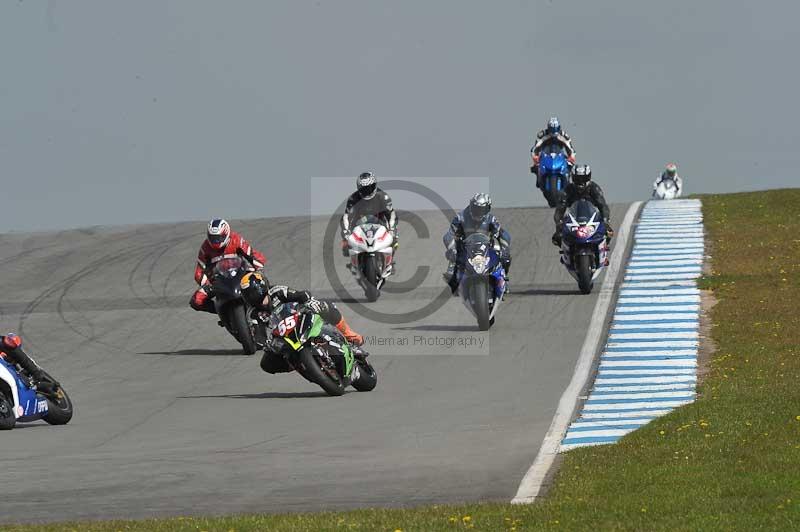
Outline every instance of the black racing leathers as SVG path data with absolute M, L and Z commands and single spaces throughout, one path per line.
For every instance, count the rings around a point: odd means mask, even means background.
M 30 377 L 34 379 L 34 385 L 42 378 L 42 370 L 25 352 L 20 345 L 15 348 L 10 346 L 11 342 L 5 342 L 5 337 L 0 335 L 0 349 L 6 356 L 9 361 L 20 366 Z M 8 338 L 14 338 L 13 334 Z
M 283 303 L 297 303 L 304 304 L 314 299 L 308 291 L 291 289 L 287 286 L 274 286 L 269 289 L 270 304 L 266 304 L 262 307 L 271 311 Z M 264 371 L 273 374 L 293 371 L 280 353 L 272 348 L 272 344 L 268 342 L 261 361 L 261 367 Z M 337 325 L 342 319 L 341 313 L 333 302 L 313 300 L 314 311 L 318 313 L 326 323 Z
M 609 207 L 604 197 L 601 187 L 592 180 L 585 186 L 580 189 L 573 183 L 569 183 L 565 188 L 565 193 L 561 201 L 554 211 L 554 220 L 557 234 L 560 235 L 563 222 L 563 218 L 568 207 L 580 199 L 587 199 L 599 209 L 606 225 L 608 228 L 611 221 L 611 215 Z
M 396 214 L 393 208 L 392 201 L 388 194 L 378 187 L 371 198 L 362 198 L 358 190 L 348 197 L 344 214 L 341 220 L 341 227 L 343 236 L 352 229 L 352 224 L 361 217 L 370 215 L 380 217 L 391 231 L 396 232 L 397 220 Z

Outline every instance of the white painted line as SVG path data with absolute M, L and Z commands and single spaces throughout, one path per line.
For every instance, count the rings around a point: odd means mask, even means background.
M 646 323 L 619 323 L 613 322 L 611 328 L 612 332 L 630 331 L 634 331 L 642 329 L 652 330 L 689 329 L 696 329 L 699 327 L 699 323 L 696 319 L 693 323 L 686 322 Z
M 609 419 L 632 416 L 652 416 L 656 417 L 664 415 L 672 411 L 674 408 L 671 407 L 667 408 L 662 408 L 654 410 L 636 410 L 624 412 L 605 412 L 601 413 L 597 412 L 584 412 L 583 417 L 587 419 Z
M 695 387 L 695 383 L 678 383 L 656 384 L 652 384 L 648 381 L 645 386 L 637 385 L 627 385 L 605 386 L 596 384 L 594 391 L 603 392 L 634 392 L 641 391 L 642 393 L 649 392 L 654 392 L 676 390 L 681 390 L 685 393 L 694 393 Z
M 604 338 L 604 328 L 614 295 L 614 288 L 620 273 L 624 256 L 631 233 L 631 226 L 642 202 L 635 202 L 628 209 L 618 232 L 617 241 L 612 254 L 592 316 L 572 379 L 560 398 L 554 417 L 536 456 L 532 464 L 524 476 L 511 503 L 532 503 L 541 491 L 547 475 L 559 450 L 560 444 L 565 434 L 577 405 L 579 395 L 590 377 L 594 358 Z
M 635 268 L 651 266 L 692 266 L 697 265 L 702 266 L 703 258 L 694 258 L 692 259 L 670 260 L 635 260 L 629 261 L 629 267 Z
M 658 254 L 654 255 L 645 253 L 639 253 L 631 255 L 631 260 L 636 262 L 645 261 L 657 261 L 660 263 L 670 263 L 671 261 L 682 260 L 703 260 L 705 257 L 703 253 L 686 253 L 664 254 Z
M 641 368 L 650 366 L 660 368 L 671 368 L 675 367 L 688 368 L 693 368 L 697 366 L 697 359 L 679 359 L 675 360 L 671 359 L 649 360 L 622 360 L 604 359 L 599 366 L 599 371 L 609 371 L 627 367 L 634 367 Z
M 635 399 L 662 398 L 669 399 L 680 398 L 684 398 L 689 395 L 694 395 L 693 391 L 680 390 L 648 391 L 646 390 L 640 393 L 625 393 L 591 394 L 587 400 L 592 401 L 611 400 L 628 399 L 632 400 Z M 600 403 L 591 403 L 595 405 Z
M 666 250 L 644 250 L 633 248 L 632 257 L 639 258 L 643 256 L 659 256 L 656 258 L 691 255 L 694 256 L 704 256 L 704 248 L 697 247 L 695 250 L 677 250 L 673 248 Z
M 606 429 L 598 428 L 597 430 L 585 431 L 568 431 L 565 439 L 572 437 L 594 437 L 617 436 L 623 436 L 637 429 L 639 427 L 629 427 L 622 429 Z
M 659 320 L 664 321 L 688 319 L 696 319 L 696 314 L 686 313 L 672 313 L 664 312 L 666 313 L 652 314 L 639 314 L 635 313 L 617 314 L 613 317 L 615 322 L 632 321 L 646 321 L 644 320 L 652 321 Z
M 679 340 L 682 339 L 695 339 L 699 337 L 699 333 L 695 331 L 676 332 L 666 331 L 661 332 L 656 335 L 650 332 L 622 331 L 613 331 L 609 336 L 609 345 L 619 340 L 638 339 L 644 341 L 665 341 L 671 339 Z
M 647 303 L 700 303 L 700 295 L 664 295 L 642 296 L 630 296 L 628 291 L 626 294 L 618 299 L 618 304 Z
M 649 281 L 630 283 L 625 283 L 622 285 L 623 289 L 628 288 L 666 288 L 676 286 L 688 286 L 692 287 L 696 286 L 696 281 L 692 280 L 675 280 L 671 281 Z
M 639 427 L 645 425 L 655 418 L 646 417 L 648 418 L 620 420 L 611 420 L 607 421 L 599 420 L 594 420 L 588 421 L 581 419 L 575 420 L 573 423 L 574 426 L 585 427 L 610 427 L 630 425 Z
M 667 289 L 633 289 L 629 286 L 624 289 L 622 289 L 620 295 L 621 297 L 634 296 L 648 296 L 653 295 L 657 296 L 666 295 L 699 295 L 700 293 L 699 289 L 691 287 L 678 287 Z
M 681 356 L 697 356 L 697 349 L 682 349 L 680 350 L 658 351 L 646 351 L 624 352 L 604 352 L 601 359 L 605 360 L 620 359 L 638 357 L 638 358 L 657 357 L 664 360 Z
M 671 383 L 679 384 L 688 381 L 696 382 L 696 377 L 693 373 L 688 375 L 672 376 L 627 377 L 621 378 L 598 378 L 595 382 L 595 386 L 610 384 L 633 384 L 644 383 L 648 384 Z
M 660 347 L 669 348 L 678 348 L 695 347 L 699 344 L 697 340 L 684 340 L 672 339 L 661 341 L 657 340 L 651 341 L 633 341 L 627 342 L 611 341 L 607 344 L 607 348 L 612 350 L 615 348 L 623 348 L 627 349 L 634 348 L 656 348 Z
M 610 368 L 600 368 L 598 371 L 607 375 L 612 374 L 616 376 L 620 376 L 622 375 L 634 377 L 641 375 L 664 375 L 668 376 L 681 375 L 693 376 L 696 374 L 694 367 L 687 368 L 681 367 L 657 368 L 630 369 L 622 367 L 612 367 Z M 598 378 L 605 378 L 602 374 Z
M 692 399 L 686 399 L 682 400 L 667 400 L 655 402 L 644 401 L 640 402 L 622 403 L 596 404 L 584 404 L 584 412 L 588 414 L 598 410 L 620 410 L 633 409 L 654 408 L 658 407 L 663 408 L 673 408 L 687 404 L 692 402 Z
M 618 306 L 616 310 L 618 316 L 621 314 L 631 314 L 653 312 L 663 312 L 667 313 L 671 311 L 688 312 L 692 311 L 696 312 L 699 311 L 699 305 L 657 305 L 649 305 L 641 306 L 637 305 L 629 306 Z

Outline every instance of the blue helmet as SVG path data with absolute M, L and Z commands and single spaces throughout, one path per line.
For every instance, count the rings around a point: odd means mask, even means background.
M 547 134 L 561 134 L 562 130 L 560 123 L 557 117 L 550 117 L 547 124 L 546 131 Z

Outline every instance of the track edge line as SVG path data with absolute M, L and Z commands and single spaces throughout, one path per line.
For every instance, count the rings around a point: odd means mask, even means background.
M 572 378 L 560 399 L 551 424 L 532 464 L 525 474 L 511 503 L 516 504 L 525 504 L 534 502 L 544 487 L 558 452 L 560 444 L 577 409 L 579 396 L 581 392 L 586 386 L 592 372 L 596 355 L 600 349 L 600 344 L 605 338 L 608 314 L 614 298 L 615 286 L 622 270 L 622 262 L 628 251 L 628 240 L 632 234 L 631 227 L 643 202 L 638 201 L 631 204 L 627 211 L 617 234 L 617 244 L 614 249 L 589 326 Z

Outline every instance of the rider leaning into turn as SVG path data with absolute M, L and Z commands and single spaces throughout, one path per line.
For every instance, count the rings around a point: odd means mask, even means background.
M 364 342 L 363 337 L 352 330 L 334 303 L 317 300 L 307 291 L 295 290 L 285 286 L 270 286 L 267 278 L 257 271 L 246 275 L 242 279 L 241 284 L 243 288 L 242 294 L 246 301 L 261 312 L 271 313 L 280 305 L 284 303 L 298 303 L 306 305 L 322 317 L 325 322 L 335 326 L 348 342 L 354 346 L 354 354 L 359 357 L 364 357 L 368 354 L 359 348 Z M 267 343 L 261 363 L 261 367 L 264 371 L 272 374 L 293 371 L 279 352 L 271 350 L 271 344 Z
M 556 229 L 552 237 L 553 244 L 561 247 L 563 224 L 563 218 L 568 207 L 573 203 L 581 199 L 588 200 L 599 209 L 606 227 L 606 234 L 609 242 L 614 233 L 610 225 L 611 219 L 611 213 L 600 186 L 592 180 L 591 166 L 587 165 L 579 165 L 573 170 L 572 181 L 565 188 L 565 194 L 556 208 L 554 214 Z
M 0 337 L 0 356 L 5 358 L 12 363 L 21 367 L 31 378 L 33 387 L 38 386 L 44 378 L 43 370 L 36 364 L 30 356 L 28 356 L 22 348 L 22 341 L 20 337 L 13 333 L 9 333 Z
M 258 270 L 262 269 L 266 262 L 264 255 L 253 248 L 247 240 L 238 233 L 232 230 L 228 222 L 223 219 L 213 219 L 208 223 L 207 237 L 200 248 L 194 275 L 195 282 L 201 287 L 193 295 L 189 305 L 195 310 L 216 313 L 213 301 L 208 296 L 209 277 L 216 263 L 225 258 L 232 258 L 238 256 L 244 257 Z
M 678 175 L 678 171 L 677 167 L 675 163 L 668 163 L 663 171 L 653 185 L 653 189 L 656 190 L 657 188 L 663 181 L 668 179 L 673 181 L 675 183 L 677 190 L 677 194 L 680 195 L 682 188 L 682 178 Z
M 377 180 L 373 172 L 362 172 L 357 179 L 357 190 L 348 197 L 344 214 L 341 220 L 342 252 L 344 256 L 348 256 L 347 238 L 352 230 L 351 224 L 360 218 L 369 215 L 376 216 L 383 220 L 393 237 L 393 245 L 396 252 L 398 245 L 397 218 L 390 196 L 377 186 Z
M 546 146 L 552 144 L 557 144 L 565 150 L 569 163 L 574 165 L 575 159 L 575 150 L 572 144 L 572 140 L 568 134 L 562 130 L 560 123 L 557 117 L 550 117 L 545 129 L 540 130 L 537 134 L 537 139 L 531 150 L 532 160 L 531 173 L 537 175 L 537 187 L 541 188 L 540 178 L 538 175 L 539 156 L 542 149 Z
M 491 212 L 491 199 L 489 195 L 484 193 L 476 193 L 471 199 L 468 206 L 454 217 L 448 231 L 443 238 L 446 249 L 445 255 L 449 262 L 447 270 L 443 275 L 454 295 L 458 285 L 458 268 L 462 259 L 463 247 L 463 240 L 471 234 L 479 232 L 490 236 L 499 252 L 501 262 L 505 270 L 507 281 L 511 264 L 510 245 L 510 234 L 501 225 L 498 219 Z

